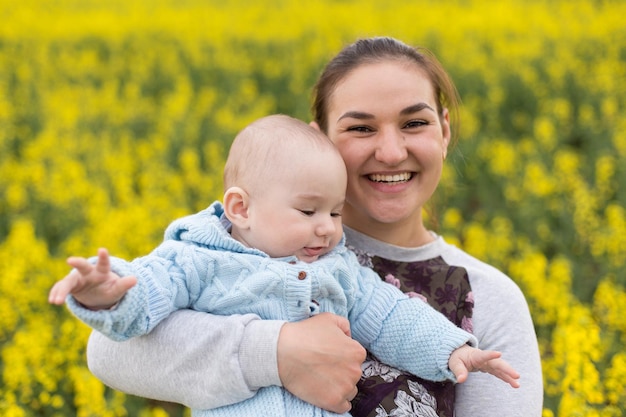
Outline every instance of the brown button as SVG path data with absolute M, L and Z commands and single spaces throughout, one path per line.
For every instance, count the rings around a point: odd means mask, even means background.
M 289 261 L 288 263 L 292 265 L 296 264 L 296 261 Z
M 305 279 L 307 275 L 305 271 L 300 271 L 298 274 L 298 278 L 299 280 L 303 280 Z

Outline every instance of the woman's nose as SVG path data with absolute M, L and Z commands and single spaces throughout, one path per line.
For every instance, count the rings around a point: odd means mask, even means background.
M 377 145 L 375 153 L 375 158 L 379 161 L 391 166 L 394 166 L 399 164 L 407 158 L 407 152 L 405 139 L 402 133 L 396 129 L 389 129 L 387 130 L 381 130 L 377 141 Z

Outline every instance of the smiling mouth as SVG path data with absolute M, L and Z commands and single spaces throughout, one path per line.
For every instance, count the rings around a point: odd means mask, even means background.
M 403 183 L 409 181 L 413 177 L 413 173 L 409 172 L 405 172 L 405 173 L 389 175 L 381 174 L 371 174 L 366 177 L 371 181 L 381 183 L 392 184 Z

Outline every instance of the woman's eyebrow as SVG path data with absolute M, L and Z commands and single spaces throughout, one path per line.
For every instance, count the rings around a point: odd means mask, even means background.
M 404 109 L 400 112 L 400 114 L 405 115 L 416 113 L 425 109 L 428 109 L 436 113 L 435 111 L 431 106 L 426 103 L 422 102 L 421 102 L 414 105 L 408 107 Z
M 345 118 L 352 118 L 362 120 L 371 119 L 375 118 L 373 117 L 375 116 L 369 113 L 357 111 L 348 111 L 342 115 L 336 120 L 339 121 Z
M 431 106 L 424 102 L 420 102 L 405 108 L 401 110 L 400 115 L 407 115 L 419 112 L 425 109 L 431 110 L 433 112 L 437 113 Z M 345 118 L 352 118 L 360 120 L 364 120 L 373 119 L 375 116 L 372 114 L 366 112 L 356 111 L 348 111 L 340 116 L 336 121 L 339 121 Z

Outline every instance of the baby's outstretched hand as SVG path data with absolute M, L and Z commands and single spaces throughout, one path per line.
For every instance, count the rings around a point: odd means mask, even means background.
M 67 263 L 74 268 L 69 274 L 55 284 L 50 291 L 48 301 L 52 304 L 63 304 L 68 294 L 72 294 L 77 301 L 87 308 L 94 310 L 98 310 L 110 308 L 118 302 L 130 288 L 134 286 L 137 281 L 135 277 L 120 277 L 111 271 L 109 256 L 106 249 L 99 249 L 97 262 L 94 266 L 84 258 L 78 257 L 69 257 Z
M 520 384 L 519 381 L 520 375 L 510 364 L 501 358 L 501 353 L 494 351 L 488 351 L 475 348 L 468 345 L 465 345 L 452 352 L 449 361 L 449 368 L 455 375 L 459 383 L 465 382 L 468 376 L 468 372 L 478 371 L 490 373 L 509 384 L 514 388 L 519 388 Z

